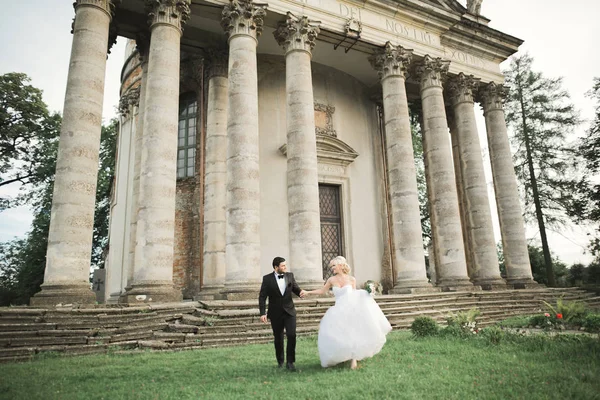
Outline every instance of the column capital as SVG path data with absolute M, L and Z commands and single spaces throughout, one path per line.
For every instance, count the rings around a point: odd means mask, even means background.
M 204 76 L 205 58 L 199 54 L 195 54 L 189 58 L 181 64 L 181 76 L 180 81 L 185 80 L 184 75 L 190 77 L 197 92 L 197 93 L 201 93 L 202 89 L 202 83 Z
M 114 1 L 116 0 L 75 0 L 73 6 L 76 12 L 80 7 L 84 6 L 95 7 L 100 9 L 108 14 L 111 19 L 114 14 L 115 3 L 121 0 Z
M 221 25 L 226 34 L 230 38 L 236 35 L 247 35 L 257 39 L 262 32 L 264 20 L 267 4 L 255 2 L 251 0 L 230 0 L 229 4 L 224 7 L 222 14 Z
M 451 104 L 454 105 L 465 102 L 470 103 L 474 103 L 474 95 L 478 88 L 480 79 L 476 78 L 472 75 L 465 75 L 462 71 L 459 75 L 450 79 L 447 85 L 447 89 L 451 100 Z
M 224 49 L 210 48 L 205 50 L 206 59 L 207 63 L 207 74 L 209 79 L 217 76 L 224 77 L 228 77 L 228 51 Z
M 402 78 L 406 78 L 408 67 L 412 60 L 412 56 L 413 50 L 406 49 L 401 46 L 395 46 L 389 41 L 385 43 L 385 47 L 368 58 L 371 65 L 377 72 L 381 80 L 382 80 L 390 76 L 401 76 Z
M 481 105 L 485 115 L 488 111 L 499 110 L 503 110 L 503 102 L 508 93 L 508 89 L 506 86 L 493 82 L 489 82 L 491 83 L 481 85 L 477 94 L 477 100 Z
M 148 17 L 148 23 L 151 29 L 155 26 L 161 24 L 171 25 L 176 28 L 181 32 L 183 29 L 183 25 L 186 23 L 190 16 L 190 0 L 145 0 L 145 6 Z
M 435 86 L 441 87 L 444 79 L 449 69 L 450 61 L 444 60 L 438 57 L 436 58 L 427 55 L 416 65 L 415 69 L 416 77 L 420 80 L 421 89 L 424 89 Z
M 130 90 L 126 93 L 122 95 L 119 101 L 118 111 L 121 116 L 125 117 L 129 115 L 133 108 L 139 105 L 140 95 L 140 87 L 135 88 Z
M 312 21 L 306 16 L 297 17 L 288 11 L 286 20 L 278 23 L 278 27 L 274 32 L 274 36 L 279 45 L 283 48 L 286 53 L 297 50 L 306 52 L 310 54 L 316 43 L 316 38 L 320 32 L 319 21 Z

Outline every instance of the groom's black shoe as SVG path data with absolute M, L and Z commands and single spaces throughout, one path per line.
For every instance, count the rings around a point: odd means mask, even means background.
M 278 368 L 281 368 L 279 369 L 283 368 L 284 364 L 285 363 L 282 362 L 278 363 Z
M 297 370 L 294 364 L 295 363 L 287 363 L 286 368 L 291 372 L 297 372 Z

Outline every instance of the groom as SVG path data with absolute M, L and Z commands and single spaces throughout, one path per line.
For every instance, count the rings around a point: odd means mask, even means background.
M 279 368 L 282 368 L 284 363 L 283 344 L 284 328 L 287 338 L 287 344 L 286 355 L 287 361 L 286 368 L 292 372 L 296 372 L 295 361 L 296 333 L 296 312 L 292 297 L 292 292 L 298 296 L 303 297 L 305 291 L 300 289 L 295 280 L 293 274 L 285 272 L 287 268 L 285 259 L 281 257 L 275 257 L 272 263 L 274 271 L 264 276 L 260 290 L 259 299 L 260 321 L 265 323 L 270 319 L 274 337 L 274 344 Z M 266 301 L 268 297 L 268 312 L 266 312 Z

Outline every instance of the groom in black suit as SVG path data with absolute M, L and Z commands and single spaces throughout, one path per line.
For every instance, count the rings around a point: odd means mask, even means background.
M 293 274 L 285 272 L 287 268 L 285 259 L 281 257 L 275 257 L 272 263 L 274 272 L 264 276 L 260 290 L 259 299 L 260 320 L 265 324 L 268 318 L 271 322 L 274 338 L 274 344 L 279 368 L 282 368 L 284 363 L 283 344 L 284 328 L 287 338 L 287 344 L 286 355 L 287 361 L 286 368 L 291 371 L 296 371 L 295 364 L 296 330 L 296 312 L 292 297 L 292 292 L 298 296 L 303 297 L 305 291 L 300 289 L 295 280 Z M 266 312 L 266 301 L 268 297 L 268 312 Z

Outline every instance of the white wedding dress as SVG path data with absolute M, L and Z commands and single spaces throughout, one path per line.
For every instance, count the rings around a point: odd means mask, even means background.
M 386 341 L 386 336 L 392 329 L 391 325 L 377 304 L 366 290 L 354 290 L 350 284 L 343 287 L 333 287 L 336 303 L 325 314 L 320 323 L 318 337 L 318 349 L 322 367 L 329 367 L 351 359 L 360 360 L 373 356 L 381 350 Z

